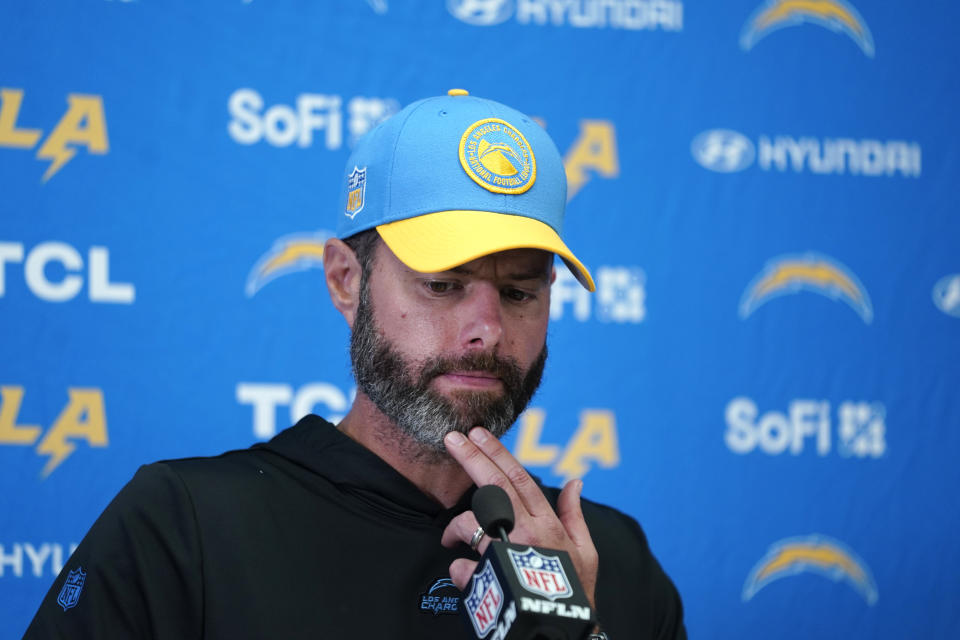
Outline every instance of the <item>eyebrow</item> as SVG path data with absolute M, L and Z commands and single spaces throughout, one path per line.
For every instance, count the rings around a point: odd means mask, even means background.
M 507 274 L 506 278 L 512 280 L 517 280 L 521 281 L 528 280 L 545 280 L 549 278 L 549 270 L 539 269 L 530 269 L 532 270 Z M 460 275 L 472 275 L 476 272 L 463 266 L 458 266 L 450 269 L 449 271 Z

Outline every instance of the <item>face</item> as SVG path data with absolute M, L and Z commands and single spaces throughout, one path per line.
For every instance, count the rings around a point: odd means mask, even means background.
M 538 386 L 546 359 L 545 335 L 549 313 L 549 289 L 553 255 L 537 250 L 516 250 L 494 254 L 441 273 L 420 273 L 407 268 L 381 241 L 369 280 L 363 282 L 351 340 L 351 355 L 358 388 L 399 428 L 431 451 L 443 452 L 443 436 L 451 430 L 465 431 L 482 424 L 499 438 L 506 432 L 526 406 Z

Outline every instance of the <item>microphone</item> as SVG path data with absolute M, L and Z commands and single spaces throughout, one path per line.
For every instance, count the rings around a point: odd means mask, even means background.
M 462 611 L 476 638 L 491 640 L 579 640 L 586 638 L 595 625 L 595 616 L 590 606 L 569 556 L 566 552 L 510 543 L 508 536 L 514 525 L 514 513 L 509 497 L 503 489 L 493 484 L 477 488 L 472 500 L 472 508 L 480 525 L 488 535 L 497 534 L 501 540 L 492 540 L 482 557 L 463 597 Z
M 477 489 L 472 499 L 471 505 L 478 522 L 485 532 L 498 534 L 503 542 L 509 542 L 508 536 L 514 525 L 514 512 L 508 495 L 503 489 L 495 485 L 485 485 Z

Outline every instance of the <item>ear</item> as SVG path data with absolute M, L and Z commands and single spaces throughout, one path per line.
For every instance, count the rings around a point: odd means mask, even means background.
M 331 300 L 336 309 L 342 314 L 352 329 L 359 300 L 360 286 L 362 271 L 361 266 L 353 250 L 341 240 L 336 238 L 331 238 L 324 244 L 323 261 L 326 284 Z
M 556 268 L 552 266 L 551 271 L 551 275 L 549 280 L 549 284 L 552 286 L 554 283 L 556 279 L 557 275 Z

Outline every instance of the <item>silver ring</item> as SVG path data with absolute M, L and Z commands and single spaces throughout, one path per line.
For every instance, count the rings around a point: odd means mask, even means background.
M 480 543 L 482 539 L 485 535 L 484 529 L 479 525 L 473 534 L 473 535 L 470 541 L 469 546 L 475 551 L 477 550 Z

